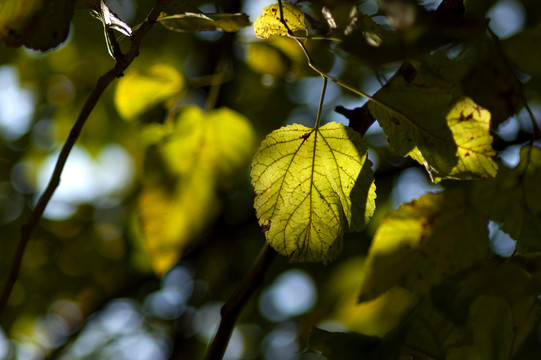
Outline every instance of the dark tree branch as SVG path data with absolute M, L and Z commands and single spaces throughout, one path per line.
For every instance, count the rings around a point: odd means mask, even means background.
M 130 48 L 126 54 L 118 57 L 115 67 L 99 78 L 96 85 L 87 99 L 60 153 L 52 175 L 47 187 L 41 196 L 36 206 L 33 210 L 27 223 L 22 227 L 20 236 L 0 299 L 0 318 L 7 303 L 19 273 L 26 246 L 32 235 L 48 204 L 60 182 L 61 175 L 69 155 L 78 138 L 83 127 L 90 114 L 93 110 L 106 88 L 117 78 L 122 76 L 123 72 L 132 62 L 138 55 L 141 42 L 143 38 L 153 26 L 157 19 L 161 11 L 170 0 L 157 0 L 156 4 L 140 27 L 132 36 Z
M 231 296 L 221 309 L 221 321 L 216 334 L 209 348 L 205 358 L 207 360 L 218 360 L 222 359 L 226 349 L 235 324 L 237 319 L 245 305 L 257 288 L 262 284 L 264 275 L 275 258 L 276 252 L 266 242 L 251 270 L 239 289 Z

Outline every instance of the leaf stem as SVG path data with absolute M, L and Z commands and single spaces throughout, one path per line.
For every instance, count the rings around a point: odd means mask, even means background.
M 534 134 L 534 140 L 541 137 L 541 130 L 537 124 L 536 118 L 528 102 L 524 98 L 524 106 L 528 113 L 531 121 Z
M 219 327 L 215 336 L 208 349 L 205 360 L 218 360 L 222 359 L 230 339 L 236 321 L 242 310 L 257 288 L 262 284 L 262 280 L 266 272 L 276 257 L 276 253 L 266 241 L 258 256 L 258 257 L 249 273 L 241 285 L 233 295 L 228 300 L 221 309 L 221 319 Z
M 48 204 L 60 182 L 60 178 L 68 157 L 78 138 L 86 121 L 107 87 L 117 78 L 123 75 L 123 71 L 129 66 L 138 55 L 141 42 L 143 38 L 153 26 L 161 11 L 170 0 L 157 0 L 155 5 L 150 12 L 147 18 L 131 38 L 132 42 L 129 51 L 124 55 L 120 54 L 114 59 L 117 61 L 114 67 L 99 78 L 95 86 L 86 101 L 66 141 L 63 146 L 48 184 L 31 213 L 29 219 L 21 229 L 21 233 L 6 280 L 0 296 L 0 318 L 7 303 L 19 274 L 20 269 L 26 246 L 39 222 Z
M 322 110 L 323 104 L 327 86 L 327 81 L 329 80 L 325 77 L 321 77 L 323 78 L 323 85 L 319 103 L 316 119 L 315 127 L 313 127 L 317 130 L 319 128 Z
M 315 71 L 321 76 L 327 79 L 352 92 L 369 100 L 393 113 L 403 116 L 401 113 L 392 107 L 376 99 L 370 95 L 361 90 L 347 84 L 333 77 L 317 67 L 311 56 L 308 51 L 304 43 L 300 39 L 302 38 L 307 39 L 310 37 L 299 37 L 294 34 L 289 27 L 286 22 L 283 15 L 282 1 L 278 0 L 279 4 L 280 12 L 280 21 L 285 27 L 287 31 L 287 36 L 295 40 L 301 48 L 307 59 L 308 65 L 311 69 Z

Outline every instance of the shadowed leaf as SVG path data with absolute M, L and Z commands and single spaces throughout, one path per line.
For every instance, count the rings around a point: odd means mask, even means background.
M 483 183 L 475 183 L 473 187 L 473 197 L 480 211 L 492 219 L 502 224 L 502 230 L 518 241 L 517 245 L 519 252 L 523 253 L 531 251 L 541 251 L 541 241 L 539 237 L 539 231 L 541 227 L 541 148 L 534 146 L 524 146 L 520 152 L 520 163 L 514 168 L 503 167 L 496 178 Z
M 248 15 L 243 13 L 227 14 L 213 14 L 191 13 L 185 13 L 181 14 L 168 15 L 164 14 L 157 19 L 167 29 L 179 32 L 185 32 L 192 33 L 204 31 L 212 31 L 221 30 L 227 32 L 234 32 L 251 25 Z
M 498 168 L 492 157 L 496 154 L 492 147 L 492 137 L 489 132 L 490 128 L 490 113 L 462 94 L 456 85 L 448 84 L 445 79 L 434 74 L 432 70 L 418 71 L 410 66 L 408 71 L 404 68 L 381 90 L 374 97 L 385 104 L 392 104 L 391 107 L 373 102 L 369 103 L 369 109 L 387 134 L 391 147 L 401 155 L 407 155 L 424 165 L 434 182 L 447 178 L 464 179 L 494 177 Z
M 410 203 L 402 205 L 399 209 L 389 214 L 378 229 L 368 254 L 361 286 L 360 301 L 373 299 L 396 284 L 418 293 L 426 293 L 431 287 L 444 279 L 486 257 L 488 249 L 488 233 L 485 219 L 476 215 L 469 206 L 463 193 L 459 190 L 452 190 L 440 193 L 428 194 Z
M 74 5 L 72 0 L 3 0 L 0 9 L 0 41 L 8 45 L 17 47 L 22 45 L 32 49 L 44 51 L 56 47 L 66 39 L 69 32 Z

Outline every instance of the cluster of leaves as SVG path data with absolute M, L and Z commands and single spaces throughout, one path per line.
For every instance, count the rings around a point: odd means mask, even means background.
M 378 1 L 380 17 L 363 14 L 358 1 L 313 1 L 297 3 L 280 2 L 265 8 L 253 26 L 257 36 L 266 40 L 250 42 L 244 69 L 278 78 L 320 76 L 324 85 L 313 127 L 291 124 L 268 133 L 257 150 L 256 141 L 262 126 L 250 122 L 254 102 L 263 112 L 284 111 L 289 104 L 270 92 L 243 94 L 242 101 L 217 92 L 230 79 L 240 78 L 225 57 L 214 63 L 217 74 L 188 80 L 172 62 L 148 58 L 128 69 L 115 87 L 114 108 L 135 135 L 131 145 L 139 163 L 140 180 L 131 200 L 137 218 L 131 232 L 140 254 L 160 277 L 202 243 L 215 222 L 223 217 L 224 193 L 237 188 L 247 174 L 250 161 L 256 218 L 269 246 L 292 262 L 320 262 L 326 265 L 339 258 L 331 277 L 327 314 L 316 315 L 310 326 L 329 320 L 341 321 L 352 333 L 334 333 L 315 328 L 307 336 L 307 350 L 302 356 L 332 359 L 365 358 L 510 358 L 529 355 L 529 349 L 539 347 L 534 335 L 538 322 L 541 266 L 541 148 L 538 140 L 541 135 L 531 106 L 540 99 L 538 54 L 531 52 L 531 45 L 540 39 L 540 6 L 526 0 L 520 3 L 528 10 L 525 30 L 500 41 L 487 26 L 485 15 L 494 2 L 480 1 L 443 1 L 436 10 L 427 10 L 413 1 Z M 6 44 L 46 50 L 61 44 L 67 36 L 74 8 L 91 9 L 102 22 L 110 55 L 121 63 L 119 40 L 111 30 L 130 36 L 132 30 L 101 1 L 8 1 L 0 14 L 0 40 Z M 373 172 L 368 148 L 393 159 L 408 157 L 424 168 L 431 182 L 440 183 L 443 190 L 423 196 L 392 211 L 386 211 L 385 178 Z M 203 13 L 181 2 L 171 1 L 156 20 L 167 29 L 188 34 L 210 31 L 234 33 L 251 24 L 243 13 Z M 350 120 L 350 127 L 335 122 L 319 125 L 328 81 L 338 84 L 344 92 L 369 100 L 357 109 L 340 111 Z M 520 112 L 530 114 L 529 140 L 508 145 L 496 132 L 499 126 Z M 517 244 L 512 255 L 502 259 L 491 251 L 488 222 L 497 223 Z M 381 76 L 391 75 L 373 96 L 352 85 L 361 68 L 371 68 Z M 367 252 L 341 255 L 346 235 L 363 230 L 372 237 Z M 377 122 L 386 136 L 387 146 L 377 148 L 367 140 L 366 129 Z M 499 156 L 509 145 L 521 145 L 519 164 L 508 167 Z M 327 70 L 336 56 L 346 63 L 343 72 L 334 78 Z M 205 105 L 193 97 L 201 86 L 209 88 Z M 282 108 L 272 106 L 273 98 Z M 119 282 L 130 276 L 122 273 Z

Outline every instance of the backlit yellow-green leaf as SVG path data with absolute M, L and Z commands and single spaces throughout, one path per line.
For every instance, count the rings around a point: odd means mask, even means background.
M 255 150 L 255 135 L 252 125 L 246 117 L 228 108 L 221 108 L 212 110 L 207 113 L 195 106 L 187 106 L 180 111 L 171 134 L 167 137 L 167 141 L 161 148 L 164 159 L 171 169 L 180 175 L 185 175 L 191 172 L 194 166 L 206 168 L 216 181 L 217 185 L 228 187 L 233 179 L 238 178 L 238 171 L 248 165 L 249 161 Z
M 69 32 L 70 24 L 73 13 L 73 0 L 2 0 L 0 7 L 0 41 L 11 46 L 19 46 L 23 45 L 36 50 L 47 50 L 57 46 L 65 40 Z
M 283 76 L 289 71 L 293 73 L 300 68 L 305 66 L 306 60 L 305 56 L 301 48 L 295 43 L 284 37 L 274 37 L 264 41 L 255 41 L 250 43 L 248 50 L 248 57 L 247 64 L 254 70 L 261 73 L 276 76 Z
M 254 30 L 256 35 L 261 38 L 267 38 L 273 35 L 278 35 L 282 36 L 287 35 L 287 30 L 281 21 L 280 6 L 275 4 L 264 8 L 262 14 L 257 19 L 254 25 Z M 304 13 L 297 7 L 291 3 L 287 2 L 282 2 L 282 8 L 284 21 L 285 21 L 291 31 L 303 30 L 307 28 L 304 23 Z
M 119 81 L 115 93 L 115 103 L 118 113 L 127 121 L 133 120 L 146 111 L 181 92 L 184 86 L 184 78 L 175 67 L 167 64 L 157 64 L 144 69 L 135 70 L 130 68 L 125 75 Z
M 171 124 L 165 124 L 161 141 L 156 144 L 156 155 L 167 170 L 157 175 L 147 174 L 148 181 L 144 182 L 139 202 L 139 215 L 147 251 L 158 274 L 162 274 L 178 261 L 186 247 L 196 239 L 204 228 L 214 220 L 220 206 L 217 194 L 218 188 L 231 187 L 236 179 L 243 175 L 247 175 L 249 162 L 255 148 L 254 131 L 248 119 L 230 109 L 222 108 L 205 113 L 194 105 L 181 110 Z M 150 161 L 149 171 L 155 170 L 157 161 Z
M 156 273 L 161 276 L 175 264 L 181 257 L 184 250 L 200 233 L 207 225 L 213 221 L 219 207 L 212 177 L 203 168 L 194 167 L 193 172 L 180 179 L 177 185 L 168 192 L 160 182 L 145 182 L 138 204 L 140 221 L 146 250 Z
M 369 108 L 384 130 L 393 149 L 403 156 L 409 155 L 424 166 L 434 181 L 448 178 L 455 179 L 465 179 L 495 177 L 498 168 L 493 159 L 495 152 L 492 148 L 492 137 L 490 133 L 490 113 L 462 94 L 455 85 L 447 83 L 430 71 L 411 69 L 413 76 L 404 71 L 404 75 L 397 75 L 374 97 L 383 103 L 370 102 Z
M 463 193 L 459 190 L 449 190 L 441 193 L 428 194 L 411 203 L 402 205 L 399 209 L 389 214 L 380 226 L 373 240 L 364 269 L 360 297 L 362 301 L 373 299 L 396 284 L 418 293 L 425 293 L 434 284 L 486 257 L 488 249 L 488 233 L 485 219 L 476 215 L 469 206 Z
M 291 125 L 272 132 L 262 143 L 253 160 L 251 173 L 256 195 L 254 207 L 260 224 L 270 245 L 279 253 L 288 257 L 293 261 L 326 263 L 335 259 L 341 251 L 343 233 L 351 231 L 359 231 L 368 222 L 375 209 L 375 190 L 370 163 L 367 159 L 366 148 L 358 133 L 340 124 L 330 123 L 314 131 L 301 125 Z
M 451 131 L 457 147 L 456 155 L 458 159 L 458 163 L 450 172 L 446 177 L 450 178 L 465 179 L 494 177 L 497 173 L 498 167 L 493 158 L 496 154 L 492 147 L 493 138 L 490 134 L 490 126 L 491 114 L 485 109 L 476 104 L 471 98 L 464 98 L 456 103 L 447 116 L 447 123 Z
M 358 303 L 358 292 L 361 282 L 361 278 L 364 261 L 364 257 L 352 257 L 334 266 L 331 275 L 325 283 L 326 285 L 321 292 L 322 301 L 330 301 L 333 305 L 329 316 L 323 321 L 335 322 L 337 321 L 345 325 L 348 330 L 372 336 L 383 336 L 396 327 L 416 303 L 416 295 L 400 287 L 395 287 L 379 297 L 363 303 Z

